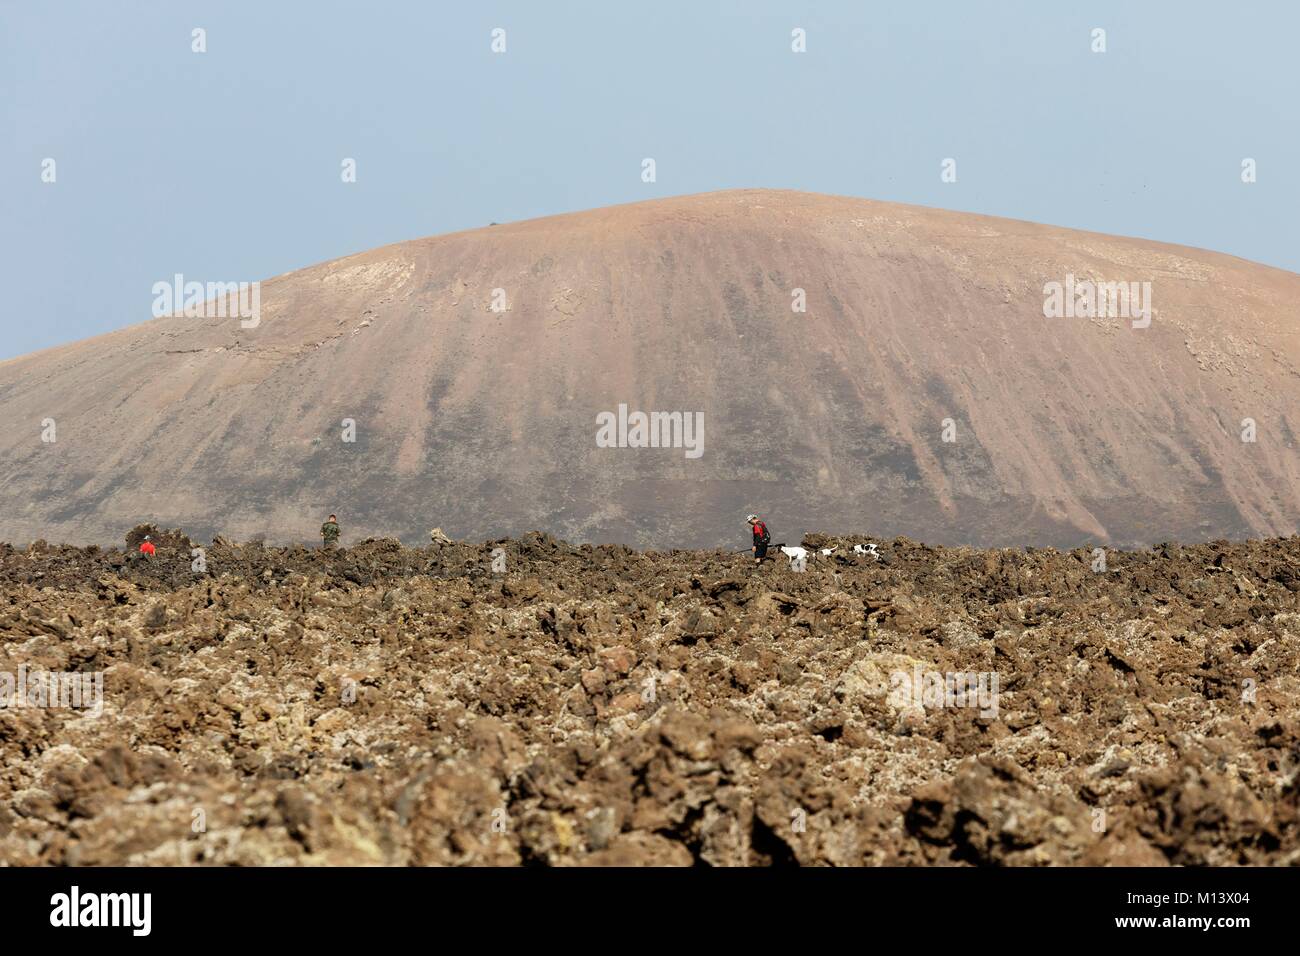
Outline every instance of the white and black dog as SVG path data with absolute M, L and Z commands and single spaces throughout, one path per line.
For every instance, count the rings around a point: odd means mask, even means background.
M 805 564 L 810 557 L 815 558 L 819 556 L 830 556 L 837 548 L 825 548 L 811 551 L 802 547 L 779 545 L 779 550 L 789 558 L 792 569 Z

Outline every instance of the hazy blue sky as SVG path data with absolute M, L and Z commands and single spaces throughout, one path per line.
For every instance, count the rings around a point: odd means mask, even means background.
M 178 273 L 204 282 L 260 279 L 389 242 L 487 224 L 662 196 L 734 187 L 785 187 L 959 209 L 1194 245 L 1300 271 L 1300 5 L 1287 2 L 828 2 L 383 2 L 0 0 L 0 280 L 5 287 L 0 358 L 106 331 L 149 318 L 153 283 Z M 940 183 L 940 160 L 957 158 L 958 182 Z M 1257 159 L 1258 183 L 1241 183 L 1241 158 Z M 358 183 L 340 182 L 342 158 L 357 159 Z M 1092 28 L 1107 29 L 1107 53 L 1090 52 Z M 807 30 L 807 53 L 790 52 L 792 28 Z M 194 27 L 207 30 L 207 53 L 190 52 Z M 642 183 L 639 163 L 656 159 L 658 182 Z M 492 54 L 490 32 L 506 29 L 507 53 Z M 44 158 L 57 161 L 57 183 L 40 182 Z

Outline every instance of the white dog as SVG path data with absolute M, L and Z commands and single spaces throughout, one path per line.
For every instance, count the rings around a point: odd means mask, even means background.
M 807 560 L 811 557 L 815 557 L 819 554 L 823 556 L 830 556 L 837 548 L 825 548 L 812 552 L 802 547 L 783 546 L 778 549 L 789 558 L 792 569 L 797 570 L 806 564 Z

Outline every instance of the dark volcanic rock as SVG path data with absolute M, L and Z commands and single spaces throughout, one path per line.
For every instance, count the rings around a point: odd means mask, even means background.
M 102 714 L 70 699 L 0 707 L 0 859 L 13 864 L 820 865 L 1251 865 L 1300 863 L 1300 597 L 1294 588 L 1300 538 L 1109 553 L 1106 572 L 1093 573 L 1090 552 L 949 550 L 905 540 L 878 542 L 890 565 L 851 552 L 864 538 L 820 534 L 811 540 L 837 551 L 796 574 L 783 559 L 755 567 L 747 555 L 574 546 L 543 533 L 478 545 L 448 540 L 416 551 L 380 538 L 334 552 L 214 540 L 196 572 L 184 533 L 155 530 L 157 559 L 97 548 L 0 546 L 0 675 L 64 673 L 102 679 Z M 508 554 L 507 573 L 491 571 L 494 548 Z

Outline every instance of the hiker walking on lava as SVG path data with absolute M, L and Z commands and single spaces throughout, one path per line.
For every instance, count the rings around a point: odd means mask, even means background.
M 145 535 L 139 549 L 140 553 L 150 558 L 154 557 L 156 553 L 156 548 L 149 535 Z
M 340 532 L 340 528 L 336 519 L 336 515 L 331 514 L 328 519 L 322 526 L 320 531 L 323 541 L 322 546 L 323 550 L 332 550 L 336 548 Z
M 746 519 L 751 528 L 753 536 L 753 545 L 751 549 L 755 557 L 755 563 L 759 564 L 765 558 L 770 541 L 770 535 L 764 522 L 755 514 L 749 514 Z

